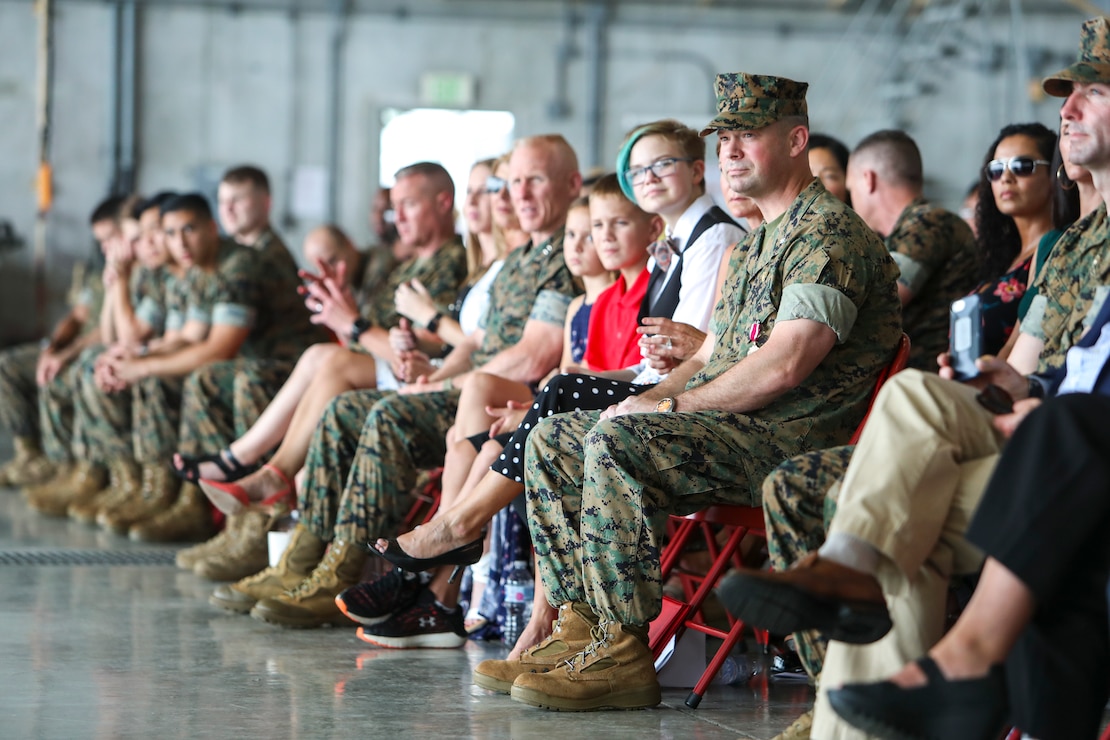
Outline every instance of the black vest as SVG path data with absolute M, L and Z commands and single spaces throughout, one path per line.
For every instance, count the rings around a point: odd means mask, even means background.
M 681 286 L 682 260 L 689 250 L 696 248 L 699 237 L 708 229 L 718 224 L 738 225 L 720 208 L 714 205 L 701 217 L 693 229 L 682 252 L 674 258 L 677 262 L 673 275 L 653 304 L 649 305 L 654 286 L 666 277 L 667 271 L 660 269 L 658 263 L 650 276 L 648 287 L 641 305 L 638 317 L 638 323 L 642 323 L 642 319 L 648 316 L 655 317 L 671 318 L 679 303 Z

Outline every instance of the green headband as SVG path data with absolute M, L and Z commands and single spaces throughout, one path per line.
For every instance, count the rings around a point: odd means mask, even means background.
M 648 127 L 644 126 L 632 132 L 622 146 L 618 154 L 616 162 L 616 174 L 621 191 L 633 203 L 638 205 L 632 185 L 627 176 L 632 148 L 643 135 Z

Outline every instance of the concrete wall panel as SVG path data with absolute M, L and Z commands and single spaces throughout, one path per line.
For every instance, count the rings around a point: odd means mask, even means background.
M 968 22 L 949 57 L 905 70 L 930 90 L 897 107 L 881 98 L 882 83 L 905 50 L 900 42 L 873 32 L 842 39 L 843 17 L 824 25 L 783 16 L 781 24 L 769 23 L 765 13 L 750 25 L 736 12 L 699 8 L 685 21 L 662 23 L 621 10 L 608 33 L 601 130 L 601 164 L 611 163 L 627 127 L 646 118 L 675 114 L 695 124 L 712 115 L 712 74 L 738 68 L 811 81 L 810 109 L 813 128 L 842 137 L 849 145 L 879 127 L 904 126 L 918 139 L 926 159 L 929 194 L 952 207 L 976 172 L 985 146 L 1003 123 L 1031 118 L 1055 126 L 1059 100 L 1028 102 L 1026 80 L 1018 80 L 1009 47 L 1012 31 L 1008 18 Z M 275 187 L 275 220 L 293 246 L 313 224 L 290 216 L 289 189 L 297 167 L 327 167 L 330 135 L 328 77 L 335 22 L 325 14 L 159 4 L 143 8 L 140 26 L 138 177 L 140 190 L 192 188 L 213 180 L 226 166 L 250 160 L 268 169 Z M 583 17 L 574 28 L 561 21 L 361 13 L 346 20 L 339 128 L 338 218 L 358 242 L 368 241 L 367 204 L 378 183 L 378 138 L 382 108 L 419 106 L 420 75 L 438 71 L 466 72 L 478 79 L 476 108 L 512 111 L 519 136 L 558 130 L 585 156 L 589 140 L 588 30 Z M 53 318 L 71 266 L 89 247 L 85 217 L 110 180 L 109 140 L 113 11 L 109 4 L 61 1 L 58 6 L 54 155 L 58 199 L 50 220 L 50 282 Z M 0 2 L 0 213 L 29 239 L 33 226 L 35 25 L 30 2 Z M 1081 15 L 1063 11 L 1027 19 L 1033 76 L 1049 72 L 1073 57 Z M 0 255 L 0 336 L 21 331 L 30 295 L 29 248 Z

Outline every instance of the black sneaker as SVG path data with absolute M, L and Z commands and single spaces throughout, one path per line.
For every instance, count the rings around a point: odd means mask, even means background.
M 774 655 L 770 671 L 770 677 L 772 681 L 808 682 L 809 677 L 797 653 L 791 650 L 787 650 Z
M 374 581 L 360 583 L 347 589 L 336 596 L 335 601 L 340 610 L 350 619 L 364 625 L 373 625 L 385 620 L 396 611 L 410 606 L 416 599 L 425 583 L 420 574 L 409 573 L 394 569 Z
M 457 607 L 452 611 L 448 611 L 438 604 L 433 593 L 425 587 L 411 606 L 396 612 L 386 620 L 371 626 L 360 627 L 357 631 L 358 638 L 371 644 L 392 648 L 457 648 L 465 644 L 467 639 L 462 608 Z

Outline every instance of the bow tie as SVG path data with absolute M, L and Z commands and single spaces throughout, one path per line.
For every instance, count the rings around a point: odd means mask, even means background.
M 678 255 L 680 252 L 675 239 L 663 236 L 649 247 L 650 254 L 655 258 L 658 269 L 664 271 L 668 270 L 673 255 Z

